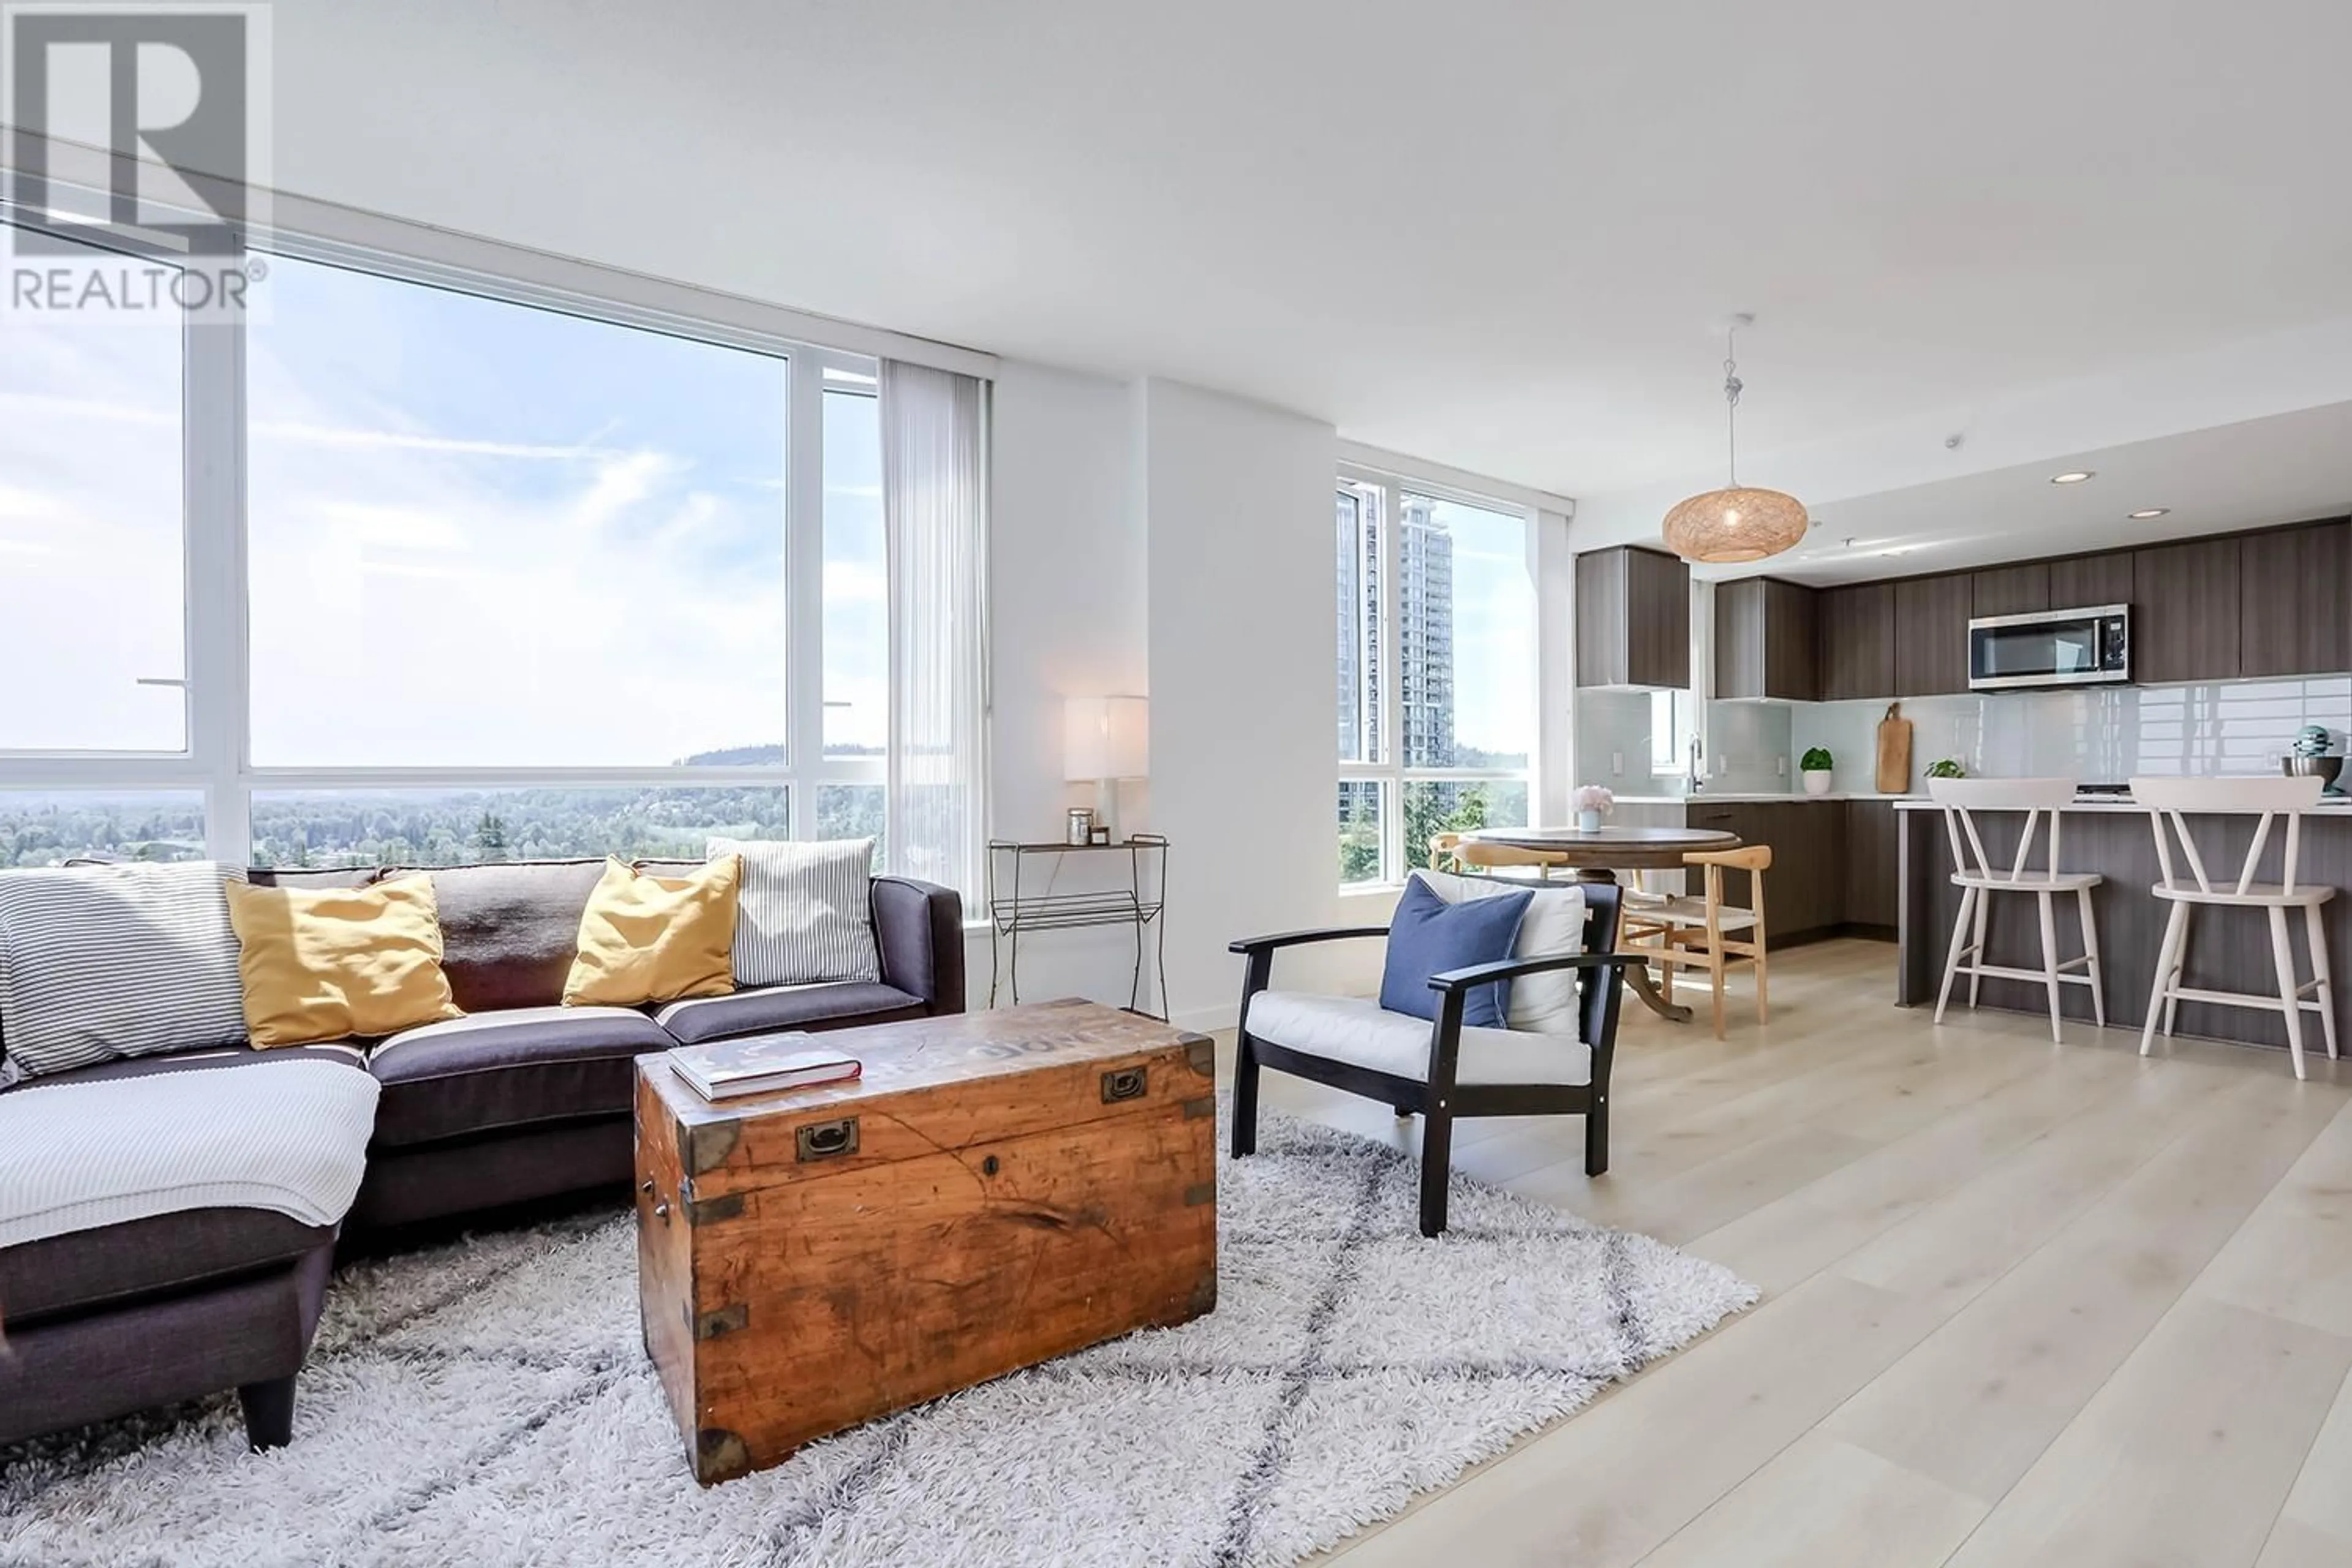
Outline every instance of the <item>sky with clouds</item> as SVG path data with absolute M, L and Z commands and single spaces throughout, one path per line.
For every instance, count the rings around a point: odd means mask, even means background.
M 254 762 L 268 767 L 635 767 L 783 740 L 787 705 L 784 500 L 787 367 L 781 359 L 291 259 L 271 258 L 265 321 L 248 332 L 248 550 Z M 181 693 L 163 681 L 184 675 L 178 339 L 171 329 L 42 325 L 9 322 L 0 365 L 0 666 L 20 673 L 0 708 L 0 750 L 177 751 L 185 744 Z M 828 747 L 877 748 L 886 737 L 887 607 L 877 423 L 872 397 L 829 391 L 824 428 L 825 732 Z M 1454 542 L 1456 735 L 1462 744 L 1505 753 L 1528 752 L 1535 728 L 1535 601 L 1520 518 L 1440 501 Z
M 289 766 L 639 766 L 785 739 L 785 364 L 781 359 L 302 262 L 272 258 L 266 322 L 248 332 L 248 500 L 254 761 Z M 178 690 L 138 681 L 182 675 L 179 353 L 172 331 L 11 323 L 0 366 L 0 654 L 10 668 L 41 671 L 0 705 L 0 748 L 176 750 L 184 742 Z M 829 393 L 824 427 L 827 744 L 878 745 L 883 738 L 886 612 L 877 427 L 871 397 Z
M 142 326 L 40 325 L 17 317 L 0 331 L 0 668 L 12 672 L 0 709 L 0 750 L 179 750 L 185 744 L 184 700 L 177 687 L 139 685 L 142 679 L 175 679 L 184 675 L 180 350 L 177 331 Z

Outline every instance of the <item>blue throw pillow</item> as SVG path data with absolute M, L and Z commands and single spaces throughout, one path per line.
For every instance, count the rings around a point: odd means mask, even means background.
M 1417 876 L 1409 879 L 1392 917 L 1387 942 L 1380 1002 L 1383 1009 L 1435 1020 L 1441 996 L 1428 986 L 1429 978 L 1443 972 L 1511 959 L 1522 919 L 1533 899 L 1525 891 L 1449 903 Z M 1507 981 L 1474 987 L 1465 997 L 1464 1026 L 1507 1027 Z

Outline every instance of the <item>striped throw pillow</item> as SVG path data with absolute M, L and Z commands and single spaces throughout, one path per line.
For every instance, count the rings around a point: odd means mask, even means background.
M 211 862 L 11 869 L 0 873 L 0 1034 L 8 1041 L 5 1073 L 10 1081 L 126 1057 L 239 1043 L 246 1038 L 237 942 L 227 914 L 225 868 Z
M 734 979 L 740 987 L 879 979 L 880 966 L 869 910 L 873 838 L 811 842 L 710 839 L 706 852 L 713 859 L 735 854 L 743 859 L 732 955 Z

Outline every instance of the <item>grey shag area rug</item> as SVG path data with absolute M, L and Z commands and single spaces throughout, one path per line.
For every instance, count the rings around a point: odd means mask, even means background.
M 1220 1165 L 1221 1304 L 1209 1318 L 1103 1345 L 815 1444 L 782 1466 L 706 1490 L 693 1483 L 639 1336 L 632 1221 L 598 1215 L 350 1268 L 337 1280 L 301 1388 L 293 1445 L 268 1455 L 246 1451 L 232 1398 L 0 1450 L 0 1563 L 53 1568 L 137 1565 L 745 1565 L 870 1567 L 1286 1564 L 1391 1514 L 1752 1302 L 1757 1291 L 1727 1270 L 1640 1236 L 1616 1232 L 1455 1174 L 1449 1235 L 1433 1243 L 1417 1235 L 1414 1162 L 1362 1138 L 1268 1114 L 1257 1156 Z

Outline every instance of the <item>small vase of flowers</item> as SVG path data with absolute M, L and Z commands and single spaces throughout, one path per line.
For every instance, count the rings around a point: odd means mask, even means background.
M 1827 795 L 1832 788 L 1833 762 L 1832 755 L 1826 748 L 1816 745 L 1806 750 L 1801 758 L 1800 768 L 1805 793 L 1811 796 Z
M 1613 795 L 1608 788 L 1599 785 L 1588 784 L 1577 787 L 1572 795 L 1572 804 L 1577 813 L 1578 826 L 1580 831 L 1592 832 L 1601 829 L 1604 816 L 1613 808 Z

